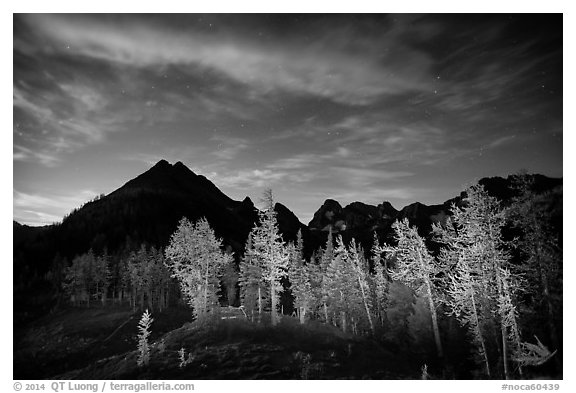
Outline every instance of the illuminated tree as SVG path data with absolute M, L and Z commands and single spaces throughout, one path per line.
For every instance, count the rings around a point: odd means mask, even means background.
M 294 307 L 296 308 L 301 324 L 304 324 L 306 320 L 306 316 L 310 313 L 314 305 L 314 295 L 310 278 L 311 272 L 310 268 L 304 264 L 302 250 L 302 240 L 301 233 L 299 230 L 296 245 L 290 245 L 289 250 L 290 259 L 288 271 L 288 279 L 289 277 L 291 291 L 294 298 Z
M 143 366 L 148 365 L 150 358 L 150 350 L 149 346 L 148 339 L 151 333 L 150 328 L 153 321 L 154 321 L 147 309 L 143 314 L 139 322 L 138 327 L 139 332 L 138 335 L 138 354 L 137 363 L 139 367 Z
M 514 226 L 522 232 L 518 240 L 518 248 L 523 258 L 523 262 L 521 266 L 522 272 L 527 282 L 526 289 L 534 298 L 539 299 L 533 306 L 536 312 L 544 317 L 551 344 L 556 348 L 561 347 L 558 333 L 557 322 L 561 318 L 562 304 L 562 252 L 560 241 L 553 228 L 552 219 L 556 203 L 561 203 L 561 189 L 539 194 L 533 191 L 534 185 L 534 178 L 526 174 L 520 174 L 516 176 L 515 186 L 519 193 L 508 210 L 508 216 Z
M 518 287 L 519 280 L 512 280 L 508 270 L 512 268 L 509 262 L 510 258 L 501 230 L 506 223 L 505 213 L 496 199 L 490 196 L 480 184 L 467 189 L 467 195 L 463 202 L 463 208 L 453 207 L 451 217 L 444 226 L 435 225 L 434 230 L 438 235 L 439 241 L 445 245 L 440 258 L 447 271 L 449 297 L 447 304 L 463 326 L 467 326 L 478 353 L 485 366 L 486 374 L 490 375 L 490 358 L 486 338 L 494 333 L 499 336 L 499 349 L 502 359 L 504 377 L 509 378 L 510 346 L 513 351 L 520 349 L 520 338 L 513 298 Z
M 391 279 L 400 281 L 410 287 L 418 293 L 427 298 L 431 317 L 431 322 L 438 355 L 441 359 L 443 356 L 443 350 L 439 330 L 436 308 L 437 298 L 433 282 L 438 271 L 437 267 L 432 256 L 428 250 L 423 240 L 419 235 L 415 227 L 410 227 L 407 219 L 395 222 L 392 227 L 395 231 L 398 244 L 396 247 L 389 247 L 388 252 L 396 257 L 397 261 L 395 270 L 390 272 Z
M 385 250 L 385 247 L 380 246 L 378 236 L 374 233 L 373 243 L 371 251 L 372 261 L 373 261 L 374 273 L 372 277 L 373 289 L 373 295 L 375 307 L 374 308 L 378 318 L 381 328 L 385 324 L 388 301 L 389 277 L 385 267 L 382 263 L 382 254 Z
M 270 295 L 271 311 L 271 321 L 273 326 L 279 322 L 278 311 L 279 295 L 284 290 L 280 280 L 287 276 L 287 272 L 289 255 L 285 246 L 279 233 L 275 210 L 274 209 L 274 202 L 271 190 L 265 190 L 263 199 L 265 203 L 265 208 L 259 215 L 259 225 L 255 226 L 251 232 L 252 240 L 252 246 L 251 255 L 258 261 L 256 266 L 261 266 L 263 281 L 267 283 L 268 289 Z
M 219 286 L 219 276 L 223 267 L 231 262 L 232 257 L 221 250 L 222 244 L 216 237 L 207 220 L 202 218 L 193 224 L 183 217 L 175 233 L 171 237 L 169 246 L 165 249 L 166 263 L 173 276 L 178 280 L 183 294 L 192 308 L 197 319 L 202 320 L 215 313 L 219 308 L 217 293 Z
M 266 284 L 263 278 L 263 268 L 261 265 L 262 260 L 255 256 L 253 245 L 253 236 L 250 232 L 246 243 L 244 255 L 240 263 L 240 275 L 239 279 L 240 289 L 241 303 L 244 308 L 246 313 L 251 316 L 251 320 L 254 321 L 254 314 L 257 313 L 260 321 L 265 301 L 268 299 L 268 294 Z

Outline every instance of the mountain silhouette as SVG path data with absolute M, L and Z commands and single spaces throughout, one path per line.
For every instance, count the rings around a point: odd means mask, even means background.
M 50 268 L 52 262 L 56 256 L 70 260 L 74 257 L 91 249 L 96 253 L 116 254 L 124 250 L 133 250 L 143 243 L 165 248 L 183 216 L 192 221 L 205 217 L 228 250 L 235 253 L 237 261 L 243 250 L 248 234 L 258 220 L 258 210 L 248 196 L 242 201 L 235 201 L 226 195 L 204 176 L 196 174 L 179 161 L 173 165 L 162 159 L 148 170 L 109 194 L 88 202 L 63 219 L 62 223 L 36 228 L 13 222 L 14 248 L 14 287 L 30 285 L 30 276 L 42 277 Z M 462 194 L 441 204 L 428 206 L 417 202 L 397 210 L 387 201 L 375 206 L 356 201 L 344 207 L 334 200 L 328 198 L 305 226 L 289 208 L 279 203 L 275 205 L 280 232 L 286 241 L 296 240 L 298 231 L 302 231 L 306 256 L 325 244 L 329 228 L 336 234 L 341 234 L 346 241 L 353 237 L 367 249 L 371 246 L 373 233 L 377 233 L 381 240 L 393 242 L 394 238 L 391 226 L 395 220 L 406 218 L 426 236 L 433 222 L 443 221 L 450 212 L 451 205 L 460 203 Z M 512 177 L 503 178 L 495 177 L 480 180 L 490 194 L 508 202 L 514 194 L 512 187 Z M 553 179 L 537 175 L 535 179 L 537 191 L 549 190 L 562 184 L 562 179 Z
M 15 283 L 21 286 L 29 282 L 30 275 L 42 276 L 48 271 L 55 256 L 71 259 L 91 249 L 98 254 L 105 251 L 111 254 L 136 248 L 143 243 L 161 248 L 167 245 L 180 220 L 185 217 L 192 221 L 205 217 L 228 250 L 234 252 L 238 257 L 243 250 L 248 234 L 258 220 L 258 211 L 248 196 L 243 201 L 235 201 L 226 195 L 204 176 L 196 174 L 179 161 L 173 165 L 162 159 L 148 170 L 108 195 L 100 197 L 83 205 L 64 218 L 62 223 L 41 227 L 30 227 L 13 222 Z M 290 210 L 281 204 L 276 204 L 279 227 L 286 240 L 295 240 L 298 230 L 306 228 Z

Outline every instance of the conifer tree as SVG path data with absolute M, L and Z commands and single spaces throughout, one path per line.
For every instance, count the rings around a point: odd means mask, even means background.
M 312 302 L 310 306 L 311 318 L 314 317 L 318 319 L 323 319 L 327 324 L 328 322 L 326 317 L 327 315 L 323 300 L 323 285 L 324 275 L 318 262 L 319 258 L 312 256 L 309 263 L 305 265 L 305 267 L 310 285 L 311 294 L 310 298 Z
M 154 310 L 154 306 L 158 306 L 160 311 L 167 306 L 171 281 L 170 273 L 166 267 L 162 250 L 152 247 L 148 253 L 148 261 L 149 265 L 147 271 L 148 276 L 146 282 L 146 291 L 148 295 L 148 304 L 151 310 Z
M 130 254 L 128 262 L 128 270 L 131 293 L 131 298 L 133 309 L 135 311 L 137 303 L 142 310 L 145 306 L 145 298 L 147 285 L 149 265 L 148 254 L 143 243 L 139 249 L 139 250 Z
M 232 261 L 224 267 L 222 277 L 223 282 L 226 288 L 227 301 L 229 306 L 234 306 L 237 299 L 237 285 L 239 278 L 239 274 L 235 263 L 236 262 Z
M 148 339 L 151 333 L 150 328 L 153 321 L 154 321 L 147 309 L 146 309 L 141 318 L 138 325 L 139 334 L 138 335 L 138 354 L 137 363 L 140 367 L 148 365 L 150 357 L 150 351 L 149 346 Z
M 527 283 L 526 290 L 531 292 L 535 298 L 542 299 L 532 307 L 543 316 L 546 323 L 550 342 L 555 349 L 561 347 L 557 326 L 562 309 L 562 251 L 559 239 L 554 230 L 551 217 L 553 216 L 554 202 L 561 199 L 561 189 L 539 194 L 533 191 L 534 185 L 534 178 L 524 173 L 516 176 L 515 186 L 519 194 L 514 200 L 507 212 L 509 218 L 514 226 L 522 232 L 522 236 L 518 240 L 518 247 L 524 258 L 521 268 Z
M 103 255 L 94 258 L 93 275 L 93 280 L 95 293 L 96 297 L 100 297 L 103 306 L 106 304 L 106 300 L 108 287 L 110 280 L 109 259 L 108 255 L 106 251 L 104 251 Z
M 222 244 L 216 237 L 207 220 L 202 218 L 193 224 L 183 217 L 175 233 L 171 237 L 170 243 L 165 251 L 167 267 L 172 271 L 172 276 L 178 279 L 183 294 L 193 308 L 196 319 L 203 320 L 213 313 L 218 311 L 219 307 L 217 293 L 219 286 L 219 277 L 222 267 L 231 262 L 232 257 L 221 250 Z
M 481 285 L 478 281 L 476 274 L 473 274 L 471 266 L 466 260 L 464 256 L 461 257 L 453 268 L 451 273 L 447 276 L 449 281 L 447 290 L 448 298 L 446 302 L 450 310 L 447 314 L 456 316 L 461 325 L 467 328 L 472 341 L 475 347 L 475 355 L 479 363 L 483 364 L 487 376 L 491 377 L 491 370 L 490 361 L 488 356 L 487 345 L 483 325 L 485 321 L 480 308 L 482 304 L 479 300 L 481 296 Z
M 70 267 L 65 270 L 65 290 L 69 293 L 76 303 L 81 299 L 85 299 L 87 307 L 90 307 L 90 301 L 92 297 L 106 296 L 106 290 L 109 280 L 109 274 L 107 258 L 103 257 L 96 257 L 91 249 L 86 253 L 78 256 L 74 258 Z
M 77 305 L 80 299 L 86 297 L 88 307 L 89 305 L 89 296 L 90 272 L 89 272 L 87 259 L 85 254 L 74 257 L 71 266 L 65 270 L 65 290 L 71 297 L 74 303 Z
M 256 257 L 253 245 L 253 233 L 251 232 L 248 236 L 243 257 L 240 263 L 240 273 L 239 282 L 240 286 L 241 304 L 254 323 L 254 315 L 258 313 L 258 319 L 260 322 L 264 306 L 269 297 L 266 284 L 263 277 L 263 271 L 262 260 Z
M 372 279 L 374 290 L 373 288 L 374 294 L 373 295 L 376 313 L 381 327 L 383 327 L 386 319 L 386 314 L 388 299 L 388 293 L 389 283 L 388 274 L 385 267 L 382 263 L 382 254 L 385 250 L 385 248 L 381 247 L 376 233 L 374 233 L 373 243 L 371 253 L 374 269 L 374 274 Z
M 510 337 L 516 337 L 517 326 L 515 313 L 509 312 L 510 306 L 503 306 L 507 302 L 513 302 L 512 296 L 515 292 L 514 286 L 517 281 L 507 279 L 503 272 L 513 267 L 509 264 L 510 255 L 507 250 L 507 246 L 502 237 L 501 229 L 506 223 L 505 213 L 496 199 L 488 195 L 481 184 L 467 188 L 462 210 L 455 205 L 452 209 L 452 216 L 444 227 L 435 224 L 434 230 L 445 247 L 440 258 L 448 271 L 450 300 L 446 301 L 453 313 L 458 316 L 461 324 L 469 326 L 472 338 L 477 347 L 477 352 L 483 357 L 487 375 L 490 375 L 490 364 L 486 337 L 494 334 L 501 336 L 498 340 L 503 367 L 502 374 L 507 380 L 510 376 L 509 363 L 510 355 L 509 347 L 519 348 L 515 338 L 511 342 Z M 491 326 L 497 326 L 498 334 Z
M 327 271 L 334 258 L 334 248 L 332 230 L 332 226 L 330 226 L 325 248 L 320 250 L 319 267 L 318 265 L 317 273 L 321 279 L 319 280 L 320 286 L 320 295 L 319 297 L 324 318 L 325 323 L 329 323 L 328 306 L 327 302 L 328 302 L 329 295 L 327 291 L 329 288 L 329 284 L 327 281 Z
M 64 258 L 58 253 L 54 258 L 50 269 L 47 273 L 45 279 L 48 280 L 57 294 L 58 304 L 62 298 L 62 294 L 66 280 L 66 270 L 68 267 L 68 260 Z
M 334 252 L 333 233 L 332 227 L 330 224 L 325 248 L 322 251 L 320 262 L 320 265 L 323 273 L 325 273 L 332 260 L 334 256 Z
M 375 335 L 375 328 L 372 316 L 373 310 L 372 298 L 370 296 L 371 278 L 369 270 L 369 266 L 363 255 L 363 251 L 357 247 L 354 239 L 352 238 L 349 249 L 349 256 L 353 272 L 354 272 L 357 283 L 359 289 L 369 325 L 372 334 Z
M 272 193 L 268 188 L 264 193 L 265 210 L 259 213 L 259 225 L 254 227 L 252 231 L 253 243 L 253 255 L 259 262 L 262 267 L 262 278 L 267 284 L 270 296 L 271 310 L 271 321 L 273 326 L 277 324 L 279 320 L 278 313 L 279 296 L 283 289 L 281 282 L 282 278 L 287 276 L 287 272 L 289 256 L 286 248 L 279 233 Z
M 296 245 L 289 244 L 289 251 L 290 259 L 288 271 L 288 279 L 289 277 L 291 291 L 294 298 L 294 306 L 298 313 L 301 324 L 304 324 L 314 305 L 314 296 L 310 279 L 310 272 L 308 266 L 304 264 L 302 249 L 301 233 L 299 230 Z
M 365 313 L 365 310 L 360 289 L 357 282 L 357 277 L 352 266 L 351 258 L 348 250 L 345 246 L 341 236 L 337 236 L 337 244 L 334 250 L 334 257 L 331 262 L 326 271 L 323 282 L 323 293 L 325 294 L 324 305 L 328 315 L 334 316 L 332 322 L 337 325 L 345 332 L 349 331 L 350 327 L 354 328 L 354 324 L 351 320 L 359 321 Z
M 396 247 L 390 247 L 389 252 L 397 257 L 397 263 L 396 270 L 390 272 L 391 278 L 402 282 L 427 298 L 431 316 L 431 322 L 438 355 L 441 359 L 443 356 L 443 350 L 439 331 L 436 308 L 437 299 L 433 282 L 438 269 L 434 264 L 434 260 L 427 248 L 423 240 L 419 235 L 415 227 L 410 227 L 407 219 L 395 222 L 392 227 L 395 231 L 398 244 Z

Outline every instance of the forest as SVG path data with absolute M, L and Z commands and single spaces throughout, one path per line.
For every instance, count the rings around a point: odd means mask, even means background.
M 370 249 L 366 249 L 353 238 L 346 242 L 330 228 L 326 244 L 306 259 L 301 232 L 295 242 L 285 242 L 279 232 L 272 191 L 268 190 L 263 197 L 265 208 L 259 214 L 259 220 L 248 236 L 243 254 L 235 256 L 217 237 L 206 218 L 193 222 L 183 217 L 165 249 L 145 246 L 110 257 L 106 252 L 96 256 L 92 251 L 75 257 L 69 267 L 58 257 L 48 275 L 60 294 L 60 299 L 77 307 L 90 307 L 96 302 L 105 305 L 129 304 L 133 311 L 144 312 L 142 334 L 149 336 L 150 315 L 176 304 L 189 306 L 194 321 L 210 330 L 232 307 L 249 323 L 273 329 L 284 319 L 293 319 L 305 327 L 317 323 L 334 327 L 346 335 L 363 339 L 413 355 L 413 363 L 422 370 L 422 376 L 440 378 L 519 379 L 545 375 L 556 379 L 562 371 L 562 244 L 550 218 L 550 193 L 533 193 L 529 176 L 520 176 L 516 183 L 517 196 L 506 207 L 480 185 L 469 186 L 461 203 L 452 205 L 451 214 L 434 224 L 430 236 L 423 236 L 405 219 L 393 223 L 395 238 L 392 244 L 381 242 L 375 233 Z

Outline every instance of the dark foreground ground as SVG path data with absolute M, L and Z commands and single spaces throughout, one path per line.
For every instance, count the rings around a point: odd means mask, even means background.
M 188 309 L 174 308 L 162 313 L 153 313 L 150 365 L 138 368 L 136 345 L 137 323 L 141 313 L 133 314 L 129 308 L 68 309 L 43 318 L 24 328 L 16 329 L 14 348 L 14 379 L 283 379 L 420 379 L 422 365 L 406 354 L 396 353 L 371 340 L 345 335 L 336 328 L 312 322 L 302 327 L 294 317 L 283 317 L 281 323 L 273 328 L 265 321 L 259 325 L 239 318 L 221 320 L 207 324 L 188 322 L 192 318 Z M 181 368 L 178 352 L 183 347 L 189 362 Z
M 149 366 L 137 367 L 137 325 L 142 312 L 133 313 L 128 307 L 69 308 L 47 315 L 33 322 L 15 326 L 14 343 L 14 379 L 119 379 L 123 380 L 138 379 L 184 380 L 217 379 L 421 379 L 424 363 L 431 379 L 473 379 L 479 377 L 469 371 L 475 368 L 468 358 L 467 352 L 446 342 L 451 359 L 461 359 L 442 368 L 434 360 L 425 356 L 421 350 L 416 353 L 395 339 L 387 343 L 345 334 L 335 327 L 312 321 L 301 326 L 296 318 L 283 316 L 279 325 L 272 327 L 269 323 L 270 315 L 264 315 L 261 324 L 249 322 L 235 309 L 223 308 L 223 316 L 232 318 L 214 320 L 208 323 L 191 322 L 192 316 L 189 308 L 173 307 L 161 313 L 153 312 L 150 361 Z M 552 374 L 540 369 L 526 370 L 525 379 L 562 379 L 561 375 Z M 187 363 L 181 367 L 179 352 L 183 347 Z

